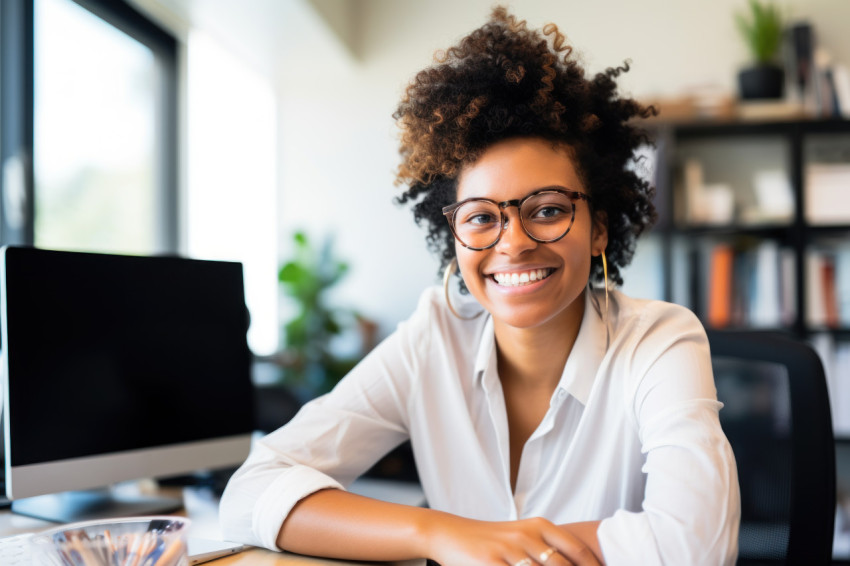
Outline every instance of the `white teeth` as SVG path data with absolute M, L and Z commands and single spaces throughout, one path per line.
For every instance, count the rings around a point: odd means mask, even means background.
M 500 286 L 519 286 L 531 283 L 544 279 L 550 275 L 553 270 L 549 268 L 533 270 L 520 273 L 496 273 L 492 276 Z

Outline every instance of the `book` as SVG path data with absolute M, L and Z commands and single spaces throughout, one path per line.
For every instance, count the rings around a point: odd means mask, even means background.
M 839 325 L 843 327 L 850 328 L 850 244 L 844 244 L 836 247 L 835 252 L 835 266 L 836 298 L 838 311 Z
M 780 290 L 782 278 L 779 244 L 773 240 L 766 240 L 754 249 L 753 273 L 749 307 L 749 323 L 755 327 L 775 327 L 780 325 L 782 317 Z
M 812 250 L 806 257 L 806 275 L 805 279 L 806 299 L 806 322 L 809 326 L 816 327 L 821 327 L 825 326 L 826 316 L 825 305 L 822 299 L 822 291 L 823 287 L 821 281 L 823 256 L 821 252 Z
M 797 290 L 796 269 L 796 260 L 794 254 L 794 250 L 789 248 L 783 248 L 780 253 L 779 279 L 780 291 L 780 319 L 782 324 L 786 326 L 790 326 L 794 324 L 797 318 L 796 299 Z
M 824 254 L 819 265 L 820 275 L 821 299 L 823 303 L 824 317 L 824 322 L 827 327 L 836 328 L 839 326 L 838 306 L 836 292 L 836 277 L 834 257 L 830 254 Z
M 707 319 L 710 326 L 718 328 L 722 328 L 730 325 L 732 319 L 733 297 L 733 279 L 734 251 L 730 244 L 718 244 L 711 250 L 709 263 L 708 284 Z

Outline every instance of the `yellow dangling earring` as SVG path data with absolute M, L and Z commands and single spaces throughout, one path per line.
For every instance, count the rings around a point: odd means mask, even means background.
M 605 298 L 605 309 L 603 317 L 603 321 L 607 322 L 609 302 L 608 277 L 607 260 L 604 250 L 601 255 L 602 259 L 603 271 L 604 282 Z
M 449 282 L 452 274 L 458 270 L 457 263 L 457 259 L 454 257 L 444 271 L 443 282 L 445 297 L 447 305 L 453 315 L 462 320 L 471 320 L 482 314 L 479 312 L 474 315 L 469 317 L 465 317 L 458 313 L 453 306 L 451 302 L 449 290 Z

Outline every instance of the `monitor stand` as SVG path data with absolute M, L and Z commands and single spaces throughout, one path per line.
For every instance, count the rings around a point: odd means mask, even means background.
M 54 522 L 64 523 L 144 515 L 155 515 L 175 512 L 184 506 L 180 497 L 166 497 L 135 493 L 131 494 L 117 493 L 109 488 L 96 490 L 74 491 L 31 497 L 12 501 L 11 510 L 16 513 Z

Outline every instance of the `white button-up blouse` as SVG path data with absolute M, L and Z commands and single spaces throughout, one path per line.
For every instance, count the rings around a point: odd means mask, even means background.
M 597 535 L 607 564 L 733 565 L 736 556 L 740 506 L 735 459 L 718 421 L 718 409 L 706 333 L 695 316 L 685 308 L 660 301 L 636 300 L 612 290 L 607 321 L 600 314 L 598 291 L 585 291 L 586 307 L 580 330 L 546 414 L 522 451 L 515 491 L 511 490 L 507 415 L 497 367 L 493 322 L 487 313 L 472 320 L 460 320 L 449 312 L 439 288 L 426 289 L 414 314 L 360 363 L 331 393 L 306 404 L 291 422 L 257 442 L 246 462 L 231 478 L 221 502 L 221 520 L 225 538 L 276 549 L 276 539 L 287 514 L 300 499 L 322 488 L 344 488 L 400 442 L 410 438 L 420 479 L 430 507 L 470 518 L 496 521 L 542 516 L 558 524 L 602 519 Z

